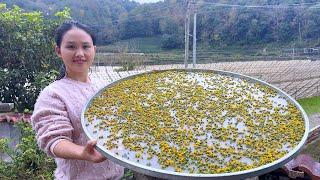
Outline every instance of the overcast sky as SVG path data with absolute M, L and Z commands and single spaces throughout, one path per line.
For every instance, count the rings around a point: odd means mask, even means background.
M 164 1 L 162 0 L 133 0 L 140 3 L 151 3 L 160 1 Z

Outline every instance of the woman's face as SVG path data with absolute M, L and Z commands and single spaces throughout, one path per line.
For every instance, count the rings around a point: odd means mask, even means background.
M 77 28 L 73 28 L 66 32 L 62 38 L 62 40 L 60 48 L 56 46 L 56 51 L 58 55 L 62 60 L 65 63 L 67 75 L 71 77 L 76 76 L 83 75 L 87 75 L 89 67 L 92 65 L 96 50 L 96 48 L 93 44 L 92 38 L 91 37 L 88 33 L 81 29 Z

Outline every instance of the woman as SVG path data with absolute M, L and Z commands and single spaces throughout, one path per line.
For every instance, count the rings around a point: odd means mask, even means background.
M 108 160 L 93 147 L 97 144 L 95 140 L 88 141 L 88 140 L 82 129 L 80 121 L 81 111 L 87 100 L 98 90 L 98 86 L 91 81 L 88 75 L 89 69 L 93 62 L 96 50 L 95 39 L 92 33 L 88 27 L 75 21 L 71 21 L 62 24 L 56 31 L 55 36 L 56 45 L 55 50 L 58 56 L 62 59 L 65 69 L 60 78 L 45 88 L 40 94 L 37 100 L 31 119 L 33 128 L 36 132 L 36 137 L 40 148 L 44 150 L 48 155 L 54 157 L 57 165 L 55 173 L 55 179 L 87 179 L 120 179 L 123 174 L 123 168 Z

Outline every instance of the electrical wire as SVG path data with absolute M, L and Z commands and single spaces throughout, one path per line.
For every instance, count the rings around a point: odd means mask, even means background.
M 198 6 L 202 4 L 206 4 L 211 5 L 218 7 L 229 7 L 246 8 L 259 8 L 276 9 L 282 9 L 292 7 L 305 7 L 316 8 L 320 8 L 320 4 L 319 2 L 313 3 L 306 3 L 294 4 L 290 4 L 272 5 L 246 5 L 232 4 L 220 3 L 204 1 L 205 2 L 197 3 L 195 4 Z M 313 7 L 314 6 L 316 7 Z

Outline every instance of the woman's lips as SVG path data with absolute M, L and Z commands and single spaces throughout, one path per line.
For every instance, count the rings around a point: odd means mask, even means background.
M 73 60 L 73 62 L 78 64 L 82 64 L 86 62 L 86 60 L 80 59 L 77 59 Z

